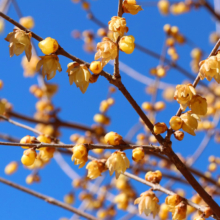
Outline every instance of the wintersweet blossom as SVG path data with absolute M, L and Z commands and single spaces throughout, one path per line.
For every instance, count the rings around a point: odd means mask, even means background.
M 186 85 L 178 85 L 176 86 L 176 90 L 174 95 L 174 99 L 180 104 L 180 107 L 182 111 L 186 111 L 185 110 L 189 104 L 192 99 L 195 94 L 196 96 L 196 91 L 194 87 L 193 88 L 192 84 L 188 84 Z
M 197 130 L 198 124 L 198 120 L 200 120 L 199 116 L 195 114 L 194 114 L 190 111 L 189 111 L 185 113 L 180 116 L 180 117 L 182 120 L 183 121 L 182 128 L 184 131 L 194 136 L 196 135 L 195 132 L 196 128 Z
M 10 56 L 11 58 L 14 54 L 18 56 L 19 55 L 25 51 L 26 56 L 29 62 L 31 59 L 32 53 L 31 36 L 32 36 L 30 32 L 28 33 L 25 32 L 25 31 L 18 29 L 14 29 L 13 32 L 10 32 L 5 39 L 6 41 L 10 42 L 9 47 Z
M 82 93 L 85 93 L 89 85 L 89 80 L 91 76 L 91 74 L 86 66 L 86 65 L 81 64 L 81 65 L 75 62 L 72 62 L 67 65 L 68 69 L 67 70 L 69 78 L 70 85 L 72 85 L 74 81 L 77 87 L 79 87 Z
M 133 15 L 136 15 L 138 12 L 143 10 L 141 6 L 139 4 L 138 6 L 136 0 L 124 0 L 122 5 L 123 9 L 124 14 L 125 13 L 129 13 Z
M 211 56 L 207 59 L 203 61 L 200 62 L 200 65 L 199 76 L 202 81 L 205 77 L 210 82 L 213 77 L 216 81 L 216 82 L 220 83 L 220 55 L 219 53 L 215 56 Z
M 144 212 L 146 216 L 149 216 L 151 212 L 153 215 L 153 219 L 158 213 L 160 208 L 159 203 L 158 205 L 159 200 L 153 192 L 149 190 L 141 194 L 141 197 L 137 198 L 134 202 L 134 204 L 138 204 L 139 214 L 142 214 Z
M 47 80 L 49 80 L 53 78 L 56 74 L 57 69 L 60 73 L 62 70 L 61 65 L 60 65 L 58 56 L 56 55 L 46 55 L 44 56 L 40 56 L 41 60 L 37 63 L 36 70 L 39 71 L 42 65 L 42 71 L 43 77 L 47 76 Z
M 109 30 L 113 32 L 113 40 L 116 42 L 119 36 L 120 37 L 124 36 L 125 35 L 123 34 L 128 32 L 128 27 L 126 25 L 126 19 L 121 17 L 115 16 L 110 19 L 112 20 L 108 22 L 109 28 Z
M 120 151 L 115 151 L 117 152 L 112 153 L 110 157 L 108 159 L 106 163 L 107 168 L 108 167 L 110 174 L 111 176 L 115 170 L 115 172 L 116 179 L 118 179 L 120 175 L 120 174 L 125 172 L 128 167 L 129 169 L 130 163 L 125 153 Z
M 110 60 L 114 60 L 117 56 L 118 51 L 117 50 L 117 44 L 113 42 L 110 38 L 106 37 L 104 37 L 101 42 L 97 44 L 97 53 L 95 55 L 95 60 L 101 59 L 100 60 L 103 68 Z

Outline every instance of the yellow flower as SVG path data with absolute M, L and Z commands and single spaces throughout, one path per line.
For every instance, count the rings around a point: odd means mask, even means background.
M 128 27 L 126 27 L 126 20 L 127 19 L 123 18 L 117 16 L 115 16 L 110 19 L 112 20 L 108 22 L 109 28 L 109 30 L 113 32 L 113 40 L 116 42 L 119 36 L 120 37 L 124 36 L 125 35 L 123 34 L 128 32 Z
M 24 70 L 24 73 L 23 73 L 25 77 L 33 77 L 37 71 L 36 68 L 38 61 L 39 63 L 39 59 L 38 57 L 34 55 L 34 57 L 33 55 L 31 59 L 29 62 L 25 56 L 22 59 L 22 60 L 21 64 Z
M 157 5 L 159 10 L 161 14 L 165 15 L 169 14 L 169 1 L 165 0 L 161 0 L 157 3 L 159 4 Z
M 125 13 L 129 13 L 133 15 L 136 15 L 138 12 L 143 10 L 140 5 L 138 5 L 136 4 L 136 0 L 124 0 L 122 5 L 123 9 L 124 14 Z
M 146 173 L 145 178 L 146 181 L 154 183 L 160 183 L 161 179 L 162 179 L 162 175 L 161 171 L 158 170 L 154 172 L 150 171 Z
M 87 175 L 90 179 L 94 179 L 102 175 L 100 174 L 104 171 L 105 167 L 105 163 L 101 162 L 103 161 L 94 160 L 90 162 L 89 162 L 86 167 L 87 170 L 88 168 L 88 175 Z
M 155 124 L 153 128 L 154 133 L 157 135 L 163 133 L 168 129 L 165 123 L 163 122 L 159 122 Z
M 10 175 L 16 172 L 18 167 L 18 162 L 14 161 L 11 162 L 6 166 L 4 172 L 5 170 L 5 174 Z
M 197 114 L 198 115 L 206 115 L 207 111 L 207 104 L 206 99 L 198 95 L 197 95 L 193 97 L 190 103 L 190 106 L 189 106 L 193 113 Z
M 205 60 L 200 62 L 200 66 L 199 75 L 201 80 L 203 80 L 205 77 L 209 82 L 213 77 L 216 81 L 216 82 L 220 83 L 220 54 L 216 55 L 218 56 L 212 56 Z
M 105 135 L 104 139 L 107 144 L 112 145 L 118 145 L 122 144 L 123 141 L 121 140 L 123 139 L 122 136 L 115 132 L 109 132 Z
M 101 62 L 103 68 L 110 60 L 114 60 L 117 56 L 118 53 L 117 48 L 117 44 L 112 41 L 107 37 L 104 37 L 101 42 L 97 44 L 97 53 L 95 55 L 95 60 L 101 59 Z
M 149 216 L 151 212 L 152 213 L 154 218 L 158 214 L 160 206 L 159 207 L 159 203 L 158 205 L 159 200 L 156 196 L 152 191 L 147 191 L 143 193 L 142 192 L 141 197 L 137 198 L 134 202 L 134 204 L 139 204 L 138 206 L 140 216 L 143 212 L 144 212 L 146 216 Z
M 69 63 L 67 67 L 68 67 L 67 71 L 68 73 L 70 85 L 72 85 L 74 81 L 77 87 L 79 87 L 82 93 L 85 93 L 89 85 L 89 80 L 91 76 L 91 74 L 86 66 L 82 64 L 81 65 L 75 62 L 71 62 L 73 63 Z
M 183 201 L 181 202 L 176 206 L 175 207 L 172 213 L 172 219 L 175 220 L 184 220 L 186 218 L 187 206 L 186 202 Z
M 43 77 L 47 76 L 47 80 L 49 80 L 53 78 L 56 74 L 57 69 L 60 73 L 62 70 L 61 65 L 60 65 L 58 56 L 56 55 L 45 55 L 40 57 L 41 59 L 38 63 L 36 67 L 36 70 L 39 71 L 42 65 L 42 71 Z
M 72 150 L 73 152 L 73 154 L 71 158 L 72 162 L 74 159 L 74 164 L 76 165 L 80 165 L 79 168 L 82 168 L 84 166 L 88 159 L 88 154 L 86 146 L 82 144 L 78 144 L 74 146 Z
M 126 210 L 128 206 L 129 202 L 129 198 L 126 193 L 122 193 L 124 192 L 120 193 L 119 195 L 115 196 L 114 201 L 116 204 L 117 202 L 117 208 L 119 209 Z
M 185 113 L 180 116 L 180 117 L 183 121 L 182 129 L 186 132 L 194 136 L 196 135 L 195 132 L 196 128 L 197 130 L 198 124 L 198 120 L 199 120 L 201 119 L 197 116 L 199 115 L 194 114 L 190 111 L 189 111 Z
M 108 167 L 110 174 L 111 176 L 115 170 L 115 175 L 117 180 L 120 175 L 120 174 L 125 172 L 128 167 L 129 169 L 130 163 L 125 153 L 120 151 L 115 151 L 117 152 L 112 153 L 110 157 L 108 159 L 106 163 L 107 168 Z
M 23 26 L 28 29 L 32 29 L 34 26 L 34 21 L 33 17 L 29 16 L 25 17 L 20 18 L 19 23 Z
M 119 44 L 119 48 L 124 52 L 127 54 L 131 54 L 134 50 L 135 46 L 134 42 L 135 40 L 133 36 L 131 35 L 129 36 L 125 36 L 120 39 Z
M 139 147 L 135 148 L 132 152 L 132 159 L 136 162 L 138 162 L 143 159 L 145 155 L 144 150 L 142 147 Z
M 189 104 L 194 95 L 196 95 L 196 93 L 195 88 L 190 84 L 186 84 L 188 85 L 178 85 L 176 86 L 176 90 L 174 95 L 174 99 L 177 100 L 177 101 L 180 105 L 181 110 L 184 111 L 185 111 L 185 110 Z
M 58 50 L 59 46 L 58 42 L 54 39 L 50 37 L 48 37 L 38 43 L 38 45 L 41 50 L 44 54 L 48 55 L 52 53 L 54 53 Z
M 5 39 L 6 41 L 10 42 L 9 47 L 10 56 L 11 58 L 14 54 L 18 56 L 19 55 L 25 51 L 26 56 L 29 62 L 31 59 L 32 53 L 31 36 L 32 36 L 31 33 L 26 33 L 25 31 L 18 29 L 14 29 L 13 32 L 10 32 Z

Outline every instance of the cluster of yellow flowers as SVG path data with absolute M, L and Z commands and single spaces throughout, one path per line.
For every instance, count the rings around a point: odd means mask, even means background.
M 170 3 L 168 0 L 160 0 L 157 5 L 159 10 L 162 15 L 168 15 L 170 11 L 173 15 L 178 15 L 188 12 L 191 8 L 191 7 L 196 5 L 192 4 L 192 1 L 188 1 L 182 2 L 182 1 L 175 3 L 174 2 L 171 6 Z

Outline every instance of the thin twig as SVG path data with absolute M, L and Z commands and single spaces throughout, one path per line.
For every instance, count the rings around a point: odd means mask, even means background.
M 86 218 L 86 219 L 93 220 L 98 220 L 98 219 L 89 214 L 88 214 L 77 209 L 64 203 L 57 200 L 53 198 L 42 194 L 35 191 L 34 191 L 22 186 L 10 181 L 0 177 L 0 182 L 2 183 L 10 186 L 17 189 L 34 196 L 43 200 L 49 203 L 57 206 L 70 211 L 79 215 Z

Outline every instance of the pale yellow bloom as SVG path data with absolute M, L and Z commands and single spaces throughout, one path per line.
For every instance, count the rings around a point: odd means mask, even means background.
M 114 60 L 117 56 L 118 52 L 117 51 L 117 45 L 107 37 L 104 37 L 101 42 L 97 44 L 97 53 L 95 55 L 95 60 L 101 59 L 100 60 L 103 68 L 110 60 Z
M 123 9 L 124 14 L 125 13 L 129 13 L 133 15 L 136 15 L 138 12 L 143 10 L 141 6 L 136 4 L 136 0 L 124 0 L 122 5 Z
M 125 153 L 120 151 L 115 151 L 117 152 L 112 153 L 110 157 L 108 159 L 106 163 L 107 168 L 108 167 L 110 174 L 111 176 L 115 170 L 115 175 L 117 180 L 120 175 L 120 174 L 125 172 L 128 167 L 129 169 L 130 163 Z
M 119 209 L 126 210 L 128 206 L 129 200 L 129 198 L 127 194 L 123 192 L 118 195 L 116 197 L 115 195 L 114 202 L 117 203 L 117 208 Z
M 6 173 L 4 174 L 10 175 L 16 172 L 18 168 L 18 163 L 15 161 L 10 162 L 7 166 L 6 165 L 4 172 Z
M 98 177 L 102 175 L 100 174 L 104 171 L 105 167 L 105 163 L 102 162 L 97 160 L 92 160 L 94 161 L 89 162 L 86 167 L 87 171 L 88 169 L 88 174 L 87 176 L 91 179 L 96 179 Z
M 115 16 L 110 19 L 112 20 L 108 22 L 109 28 L 109 30 L 113 32 L 113 40 L 116 42 L 119 36 L 120 37 L 124 36 L 125 35 L 123 34 L 128 32 L 128 27 L 126 25 L 126 19 L 121 17 Z
M 198 95 L 197 95 L 193 97 L 190 103 L 190 106 L 189 106 L 193 113 L 197 114 L 198 115 L 206 115 L 207 111 L 207 104 L 206 99 Z
M 175 207 L 172 213 L 172 219 L 175 220 L 184 220 L 186 218 L 187 206 L 186 202 L 183 201 L 181 202 L 176 206 Z
M 147 172 L 145 176 L 145 180 L 146 180 L 155 184 L 156 183 L 160 183 L 161 179 L 162 179 L 162 175 L 161 171 L 158 170 L 154 172 L 151 171 Z
M 6 41 L 10 42 L 9 47 L 10 56 L 11 58 L 14 54 L 18 56 L 19 55 L 25 51 L 26 56 L 29 62 L 31 59 L 32 53 L 31 36 L 32 36 L 31 33 L 26 33 L 25 31 L 18 29 L 14 29 L 13 32 L 10 32 L 5 39 Z
M 79 168 L 82 168 L 84 166 L 88 159 L 88 154 L 86 146 L 82 144 L 78 144 L 74 146 L 72 150 L 73 152 L 73 154 L 71 158 L 72 162 L 74 159 L 74 164 L 76 165 L 80 165 Z
M 147 191 L 143 193 L 142 192 L 141 197 L 137 198 L 134 202 L 134 204 L 139 204 L 138 207 L 140 216 L 143 212 L 144 212 L 146 216 L 149 216 L 151 212 L 153 215 L 153 219 L 158 213 L 160 208 L 159 203 L 158 205 L 159 200 L 156 196 L 152 191 Z
M 212 56 L 205 60 L 200 62 L 200 66 L 199 75 L 201 80 L 203 80 L 205 77 L 209 82 L 213 77 L 216 81 L 216 82 L 220 83 L 220 54 L 216 55 L 218 56 Z
M 198 124 L 198 120 L 199 120 L 201 119 L 197 116 L 199 115 L 194 114 L 190 111 L 189 111 L 185 113 L 180 116 L 180 117 L 183 121 L 182 128 L 184 131 L 194 136 L 196 135 L 195 132 L 196 128 L 197 130 Z
M 186 111 L 185 110 L 189 104 L 192 99 L 195 94 L 196 96 L 196 92 L 195 89 L 191 84 L 186 84 L 188 85 L 178 85 L 176 86 L 176 90 L 174 95 L 174 99 L 180 104 L 180 107 L 182 111 Z
M 42 71 L 43 77 L 47 76 L 47 80 L 49 80 L 53 78 L 56 74 L 57 69 L 60 73 L 62 70 L 61 65 L 60 65 L 58 56 L 56 55 L 46 55 L 44 56 L 40 56 L 41 60 L 37 63 L 36 70 L 39 71 L 42 65 Z
M 86 66 L 86 65 L 81 64 L 81 65 L 75 62 L 71 62 L 73 63 L 69 63 L 67 67 L 68 67 L 67 71 L 68 73 L 70 85 L 72 85 L 74 81 L 77 87 L 79 87 L 82 93 L 85 93 L 89 85 L 89 80 L 91 76 L 91 74 Z

